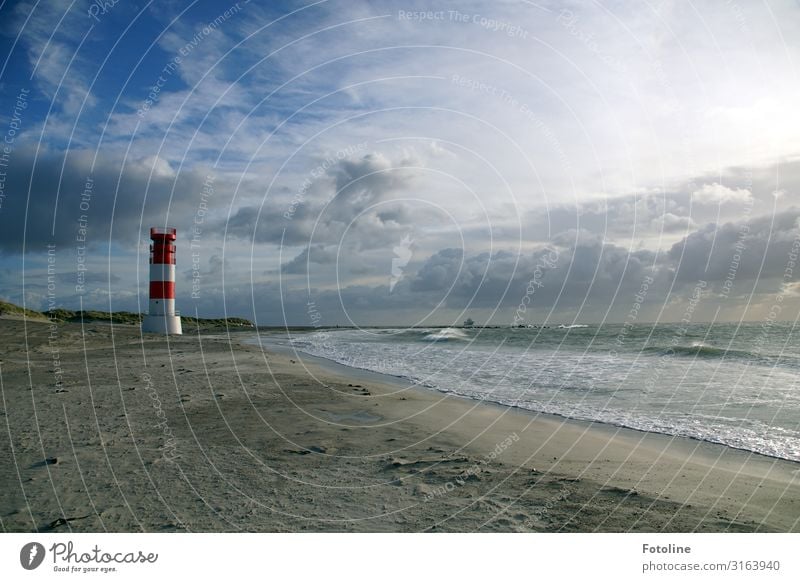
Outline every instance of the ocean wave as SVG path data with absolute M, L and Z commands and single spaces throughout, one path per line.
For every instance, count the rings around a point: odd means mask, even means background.
M 558 326 L 559 329 L 569 329 L 584 328 L 588 328 L 589 326 L 585 324 L 579 324 L 563 325 L 563 324 Z
M 440 341 L 463 340 L 468 340 L 469 336 L 462 330 L 454 328 L 446 328 L 433 333 L 429 333 L 423 337 L 423 341 L 432 341 L 436 342 Z
M 673 355 L 679 357 L 688 357 L 704 359 L 724 359 L 745 360 L 760 364 L 767 363 L 776 364 L 781 363 L 785 364 L 789 363 L 782 358 L 763 354 L 758 354 L 750 351 L 715 347 L 701 342 L 697 342 L 690 345 L 662 346 L 655 346 L 647 347 L 642 350 L 645 353 L 653 353 L 661 355 Z

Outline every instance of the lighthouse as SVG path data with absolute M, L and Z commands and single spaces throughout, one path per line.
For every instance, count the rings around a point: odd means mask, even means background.
M 169 334 L 182 334 L 181 321 L 175 310 L 175 270 L 176 260 L 175 251 L 176 229 L 152 227 L 150 231 L 151 244 L 150 255 L 149 313 L 143 317 L 142 326 L 142 332 Z

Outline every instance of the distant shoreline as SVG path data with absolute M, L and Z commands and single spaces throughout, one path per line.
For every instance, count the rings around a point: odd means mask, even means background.
M 54 321 L 60 323 L 91 323 L 104 322 L 125 325 L 140 325 L 144 314 L 122 311 L 111 312 L 95 310 L 71 310 L 60 308 L 44 311 L 37 311 L 26 308 L 4 301 L 0 301 L 0 317 L 11 318 L 26 318 L 36 321 Z M 241 318 L 198 318 L 181 314 L 181 320 L 190 325 L 193 323 L 197 326 L 206 327 L 230 327 L 255 328 L 249 320 Z

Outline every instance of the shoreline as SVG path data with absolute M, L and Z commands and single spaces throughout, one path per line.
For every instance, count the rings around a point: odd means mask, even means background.
M 265 346 L 266 353 L 276 348 L 321 369 L 326 373 L 349 379 L 353 377 L 395 388 L 417 391 L 423 397 L 456 403 L 461 408 L 479 413 L 482 407 L 492 408 L 499 421 L 528 427 L 536 423 L 546 424 L 553 434 L 566 433 L 559 436 L 568 443 L 584 440 L 607 443 L 601 450 L 608 446 L 629 451 L 626 459 L 642 463 L 636 457 L 644 451 L 655 455 L 659 459 L 667 458 L 686 460 L 679 466 L 710 466 L 709 475 L 721 471 L 729 475 L 746 474 L 757 478 L 762 474 L 777 473 L 771 476 L 800 489 L 800 462 L 768 455 L 707 440 L 686 436 L 672 435 L 595 421 L 582 420 L 556 414 L 535 411 L 517 406 L 507 405 L 488 400 L 479 400 L 471 397 L 420 385 L 406 378 L 348 366 L 326 358 L 308 354 L 290 346 Z M 631 490 L 636 491 L 642 484 L 645 492 L 669 499 L 665 492 L 683 488 L 669 481 L 669 486 L 662 490 L 651 485 L 659 482 L 664 472 L 650 468 L 659 478 L 636 481 Z M 625 470 L 612 472 L 583 469 L 577 473 L 577 478 L 621 480 L 630 483 Z M 703 496 L 700 484 L 690 497 L 702 497 L 713 506 L 735 506 L 713 499 L 713 494 Z M 800 529 L 800 504 L 793 515 L 792 532 Z M 512 454 L 513 459 L 524 464 L 532 458 Z M 557 463 L 549 471 L 559 471 Z M 569 475 L 574 475 L 574 470 L 570 467 Z
M 264 348 L 267 353 L 273 350 L 278 353 L 290 353 L 295 357 L 305 359 L 335 374 L 343 375 L 347 374 L 370 381 L 407 388 L 433 392 L 483 405 L 497 407 L 503 410 L 517 411 L 530 416 L 548 418 L 557 422 L 575 423 L 577 427 L 593 430 L 601 430 L 618 431 L 659 436 L 668 439 L 678 439 L 715 446 L 771 460 L 796 464 L 800 473 L 800 461 L 768 454 L 720 442 L 687 435 L 676 435 L 601 421 L 577 418 L 553 412 L 538 411 L 517 405 L 504 403 L 486 399 L 482 400 L 466 395 L 432 386 L 416 383 L 410 378 L 344 364 L 335 360 L 311 354 L 287 345 L 274 344 Z M 240 340 L 241 344 L 258 346 L 258 344 Z M 256 333 L 249 330 L 242 330 L 243 333 Z M 278 332 L 277 328 L 272 332 Z
M 0 517 L 4 531 L 602 531 L 800 531 L 800 464 L 703 441 L 557 417 L 378 378 L 379 373 L 363 371 L 304 354 L 284 354 L 247 343 L 239 332 L 162 337 L 142 336 L 136 326 L 59 324 L 56 345 L 48 341 L 49 325 L 19 322 L 0 320 L 0 336 L 6 346 L 0 357 L 5 435 L 11 457 L 0 460 L 4 477 L 0 495 Z M 58 349 L 65 391 L 53 390 L 53 349 Z

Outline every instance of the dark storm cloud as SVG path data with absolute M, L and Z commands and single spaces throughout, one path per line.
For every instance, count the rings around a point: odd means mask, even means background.
M 723 282 L 729 279 L 743 280 L 768 279 L 783 276 L 789 253 L 795 240 L 800 234 L 798 223 L 800 209 L 792 208 L 774 215 L 756 218 L 751 221 L 728 222 L 720 226 L 710 224 L 694 232 L 671 248 L 668 254 L 671 263 L 677 271 L 678 281 L 690 281 L 700 279 L 716 282 Z
M 462 250 L 450 248 L 438 251 L 427 260 L 418 271 L 411 284 L 411 290 L 416 291 L 447 290 L 459 275 L 464 263 L 464 254 Z
M 396 206 L 398 207 L 380 211 L 376 213 L 377 218 L 383 223 L 392 223 L 404 225 L 412 223 L 414 219 L 409 209 L 403 206 Z
M 415 163 L 409 159 L 402 159 L 396 165 L 383 155 L 373 153 L 354 160 L 345 160 L 338 165 L 334 174 L 335 184 L 335 195 L 325 212 L 331 219 L 341 222 L 348 222 L 353 219 L 361 212 L 373 205 L 385 200 L 390 193 L 408 185 L 412 174 L 406 168 Z M 395 213 L 395 219 L 401 215 Z
M 330 247 L 325 247 L 325 245 L 315 244 L 307 247 L 290 261 L 281 266 L 281 271 L 286 274 L 305 274 L 309 267 L 309 263 L 314 263 L 323 265 L 336 262 L 337 254 L 336 248 Z
M 552 239 L 553 247 L 518 256 L 507 252 L 487 253 L 465 256 L 460 249 L 445 249 L 434 254 L 417 271 L 407 289 L 430 303 L 444 298 L 448 306 L 485 308 L 511 305 L 525 294 L 531 280 L 536 280 L 534 304 L 542 308 L 573 308 L 585 303 L 590 309 L 625 308 L 645 281 L 649 281 L 650 303 L 667 300 L 669 293 L 679 296 L 701 281 L 707 282 L 709 290 L 722 294 L 736 282 L 748 293 L 758 281 L 760 292 L 775 292 L 781 289 L 787 264 L 800 239 L 800 210 L 792 208 L 775 215 L 719 225 L 709 224 L 693 232 L 663 254 L 641 249 L 633 250 L 605 242 L 603 237 L 584 231 L 567 231 Z
M 411 283 L 411 291 L 447 293 L 447 303 L 452 306 L 490 307 L 515 304 L 524 295 L 530 281 L 535 279 L 542 285 L 536 287 L 536 302 L 548 305 L 558 302 L 562 306 L 573 306 L 588 298 L 598 302 L 609 301 L 620 286 L 625 289 L 640 285 L 641 279 L 651 273 L 655 255 L 649 251 L 630 251 L 620 247 L 603 243 L 600 238 L 572 233 L 566 233 L 556 246 L 520 256 L 508 252 L 482 253 L 465 258 L 458 249 L 447 249 L 435 254 L 418 270 Z M 568 247 L 568 241 L 576 241 Z
M 260 206 L 250 205 L 239 208 L 228 219 L 215 221 L 215 229 L 227 232 L 228 236 L 256 243 L 268 243 L 301 246 L 309 244 L 340 244 L 345 233 L 352 237 L 349 245 L 355 248 L 369 248 L 377 243 L 387 244 L 395 240 L 398 227 L 409 223 L 413 219 L 402 203 L 391 201 L 394 194 L 413 183 L 413 159 L 404 158 L 394 163 L 383 155 L 372 153 L 359 158 L 341 160 L 326 172 L 313 172 L 308 179 L 312 186 L 304 189 L 300 183 L 296 190 L 301 193 L 292 200 L 268 196 Z
M 74 151 L 67 154 L 40 153 L 37 159 L 29 149 L 16 152 L 6 178 L 5 197 L 0 215 L 0 251 L 5 255 L 19 253 L 24 248 L 38 251 L 46 244 L 74 246 L 85 241 L 87 245 L 117 245 L 130 250 L 141 237 L 147 238 L 147 228 L 168 222 L 187 232 L 196 215 L 205 177 L 201 171 L 184 171 L 176 176 L 165 162 L 157 159 L 141 160 L 111 158 L 101 155 L 92 167 L 92 154 L 82 151 Z
M 468 253 L 456 248 L 441 249 L 426 258 L 391 290 L 388 285 L 352 284 L 333 289 L 306 288 L 291 281 L 260 283 L 225 288 L 228 311 L 254 314 L 263 324 L 312 324 L 309 303 L 323 317 L 321 325 L 344 324 L 366 320 L 381 323 L 416 323 L 437 308 L 458 318 L 463 310 L 473 310 L 473 316 L 488 318 L 494 310 L 494 323 L 510 323 L 524 296 L 533 289 L 525 314 L 525 322 L 541 321 L 553 310 L 562 317 L 601 319 L 608 312 L 611 320 L 623 320 L 646 282 L 648 289 L 641 320 L 658 317 L 662 309 L 677 305 L 677 319 L 694 287 L 703 280 L 710 295 L 704 302 L 731 301 L 720 296 L 733 260 L 737 261 L 736 284 L 759 279 L 759 293 L 781 291 L 789 252 L 800 232 L 797 225 L 800 210 L 790 209 L 771 217 L 700 227 L 667 252 L 633 249 L 605 242 L 604 237 L 585 231 L 568 230 L 552 240 L 549 246 L 530 252 L 512 253 L 508 251 Z M 282 272 L 305 272 L 306 261 L 319 264 L 334 261 L 334 249 L 320 245 L 305 249 L 282 268 Z M 745 232 L 744 247 L 736 247 L 741 233 Z M 714 315 L 713 309 L 704 313 L 705 319 Z M 710 254 L 712 268 L 704 269 Z M 442 322 L 442 315 L 426 322 Z M 221 309 L 209 302 L 208 309 Z

